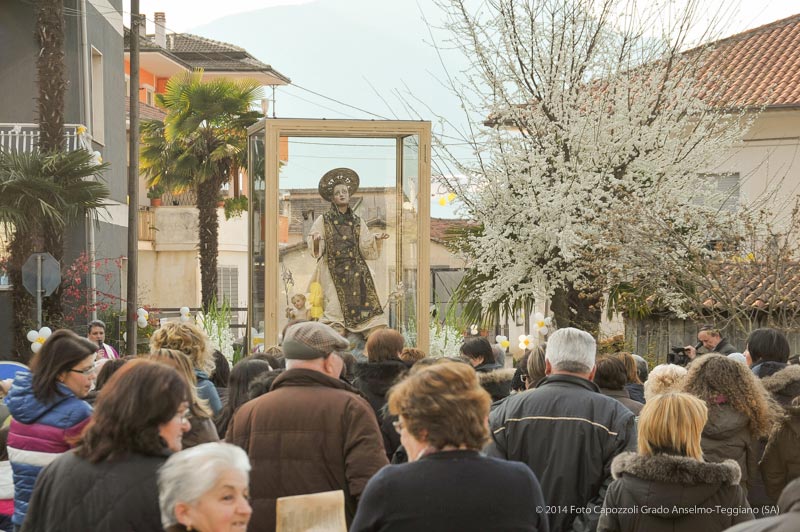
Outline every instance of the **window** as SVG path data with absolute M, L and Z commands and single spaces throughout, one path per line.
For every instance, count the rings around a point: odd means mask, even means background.
M 104 144 L 104 102 L 103 55 L 93 46 L 91 52 L 91 102 L 92 136 L 95 141 L 101 144 Z
M 736 212 L 738 208 L 740 196 L 740 176 L 738 172 L 737 173 L 721 174 L 717 176 L 717 190 L 720 196 L 719 205 L 720 209 L 731 212 Z
M 238 294 L 238 267 L 234 266 L 219 266 L 217 269 L 218 280 L 217 295 L 217 300 L 219 304 L 226 302 L 231 307 L 238 307 L 239 303 Z

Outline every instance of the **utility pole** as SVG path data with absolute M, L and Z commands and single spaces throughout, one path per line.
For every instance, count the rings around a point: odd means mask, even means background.
M 128 212 L 128 243 L 126 329 L 127 334 L 126 349 L 128 355 L 135 355 L 137 351 L 137 307 L 138 295 L 137 291 L 138 275 L 138 190 L 139 168 L 139 99 L 140 74 L 139 39 L 142 20 L 139 10 L 139 0 L 131 0 L 130 43 L 130 78 L 129 123 Z

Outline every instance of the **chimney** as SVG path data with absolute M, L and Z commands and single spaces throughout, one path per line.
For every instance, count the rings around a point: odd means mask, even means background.
M 159 46 L 166 49 L 166 39 L 165 16 L 164 12 L 154 12 L 155 26 L 155 43 Z

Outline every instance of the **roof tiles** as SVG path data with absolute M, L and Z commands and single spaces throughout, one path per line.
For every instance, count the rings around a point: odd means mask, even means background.
M 712 90 L 717 88 L 716 78 L 724 81 L 724 89 L 717 97 L 717 103 L 732 107 L 785 106 L 800 105 L 800 14 L 798 14 L 715 42 L 704 48 L 711 51 L 701 75 Z

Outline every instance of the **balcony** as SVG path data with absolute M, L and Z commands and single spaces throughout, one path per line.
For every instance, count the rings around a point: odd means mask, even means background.
M 38 150 L 40 132 L 37 124 L 18 124 L 0 123 L 0 151 L 12 151 L 24 153 L 29 153 Z M 90 137 L 85 134 L 85 127 L 78 124 L 65 124 L 64 128 L 65 132 L 66 146 L 67 151 L 73 151 L 83 147 L 91 151 L 91 146 Z M 79 133 L 78 127 L 83 130 Z

